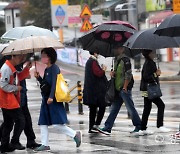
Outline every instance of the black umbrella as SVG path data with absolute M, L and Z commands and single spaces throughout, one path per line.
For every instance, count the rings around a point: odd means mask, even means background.
M 80 41 L 84 50 L 87 50 L 93 52 L 98 50 L 101 55 L 105 57 L 110 57 L 114 56 L 114 54 L 113 49 L 115 45 L 123 45 L 124 42 L 136 31 L 134 27 L 128 23 L 127 22 L 119 21 L 113 21 L 105 23 L 104 23 L 95 27 L 83 36 L 79 38 Z M 131 54 L 132 55 L 135 53 Z
M 168 36 L 173 37 L 180 36 L 180 14 L 174 14 L 170 16 L 169 16 L 166 18 L 165 19 L 157 28 L 157 31 L 156 29 L 155 34 L 159 35 L 160 36 Z
M 148 49 L 152 50 L 166 48 L 179 47 L 180 43 L 180 37 L 173 38 L 165 36 L 159 36 L 155 34 L 154 33 L 156 29 L 157 28 L 152 28 L 150 29 L 142 30 L 137 32 L 130 37 L 124 44 L 124 46 L 129 48 L 132 49 Z

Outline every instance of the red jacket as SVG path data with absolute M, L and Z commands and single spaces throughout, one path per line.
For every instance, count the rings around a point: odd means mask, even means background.
M 11 109 L 19 108 L 20 106 L 20 91 L 16 91 L 18 92 L 15 94 L 13 92 L 9 93 L 11 92 L 5 92 L 1 87 L 0 89 L 0 108 Z M 7 65 L 12 72 L 12 75 L 10 75 L 10 79 L 9 84 L 12 84 L 13 86 L 14 80 L 15 80 L 13 75 L 16 71 L 15 67 L 10 63 L 11 62 L 7 60 L 5 63 L 5 65 Z M 23 71 L 17 74 L 18 81 L 21 81 L 22 80 L 29 76 L 29 68 L 25 68 Z M 1 78 L 1 73 L 0 76 Z M 18 83 L 19 86 L 19 82 Z

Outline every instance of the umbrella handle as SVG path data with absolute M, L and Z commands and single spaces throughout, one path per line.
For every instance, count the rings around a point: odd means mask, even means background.
M 35 66 L 35 70 L 37 73 L 37 66 L 36 61 L 34 61 Z M 39 84 L 37 79 L 36 77 L 37 86 L 39 86 Z
M 158 69 L 160 69 L 159 62 L 159 53 L 157 56 L 157 65 Z
M 114 69 L 114 58 L 112 58 L 112 60 L 111 71 L 115 70 Z
M 160 69 L 159 62 L 160 58 L 160 54 L 158 50 L 158 53 L 156 50 L 157 58 L 157 65 L 158 69 Z
M 35 70 L 37 73 L 37 65 L 36 61 L 34 61 L 35 66 Z
M 34 59 L 35 69 L 36 73 L 37 71 L 37 66 L 36 59 L 35 61 Z M 36 77 L 37 86 L 39 86 L 39 84 L 37 79 Z M 35 53 L 33 48 L 34 58 L 35 59 Z

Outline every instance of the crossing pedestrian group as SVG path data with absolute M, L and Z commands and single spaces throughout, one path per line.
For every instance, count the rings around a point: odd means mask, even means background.
M 28 107 L 26 82 L 25 80 L 31 77 L 29 71 L 32 66 L 31 62 L 27 62 L 27 55 L 15 55 L 7 56 L 2 65 L 0 72 L 0 106 L 2 110 L 3 122 L 0 128 L 1 148 L 1 153 L 11 152 L 15 150 L 24 150 L 25 148 L 20 142 L 20 136 L 23 130 L 27 138 L 26 148 L 30 148 L 35 152 L 46 151 L 50 151 L 48 126 L 53 126 L 59 133 L 64 134 L 70 137 L 74 140 L 76 147 L 80 147 L 82 142 L 82 135 L 81 131 L 76 131 L 66 125 L 67 123 L 67 118 L 66 111 L 62 102 L 57 102 L 55 96 L 56 83 L 57 75 L 61 72 L 59 68 L 55 63 L 57 59 L 57 54 L 54 48 L 44 48 L 41 52 L 41 62 L 47 66 L 44 72 L 44 77 L 40 76 L 39 72 L 35 71 L 34 74 L 35 78 L 39 81 L 41 90 L 42 100 L 38 124 L 40 126 L 41 136 L 41 144 L 35 141 L 36 137 L 33 128 L 31 116 Z M 149 98 L 148 86 L 151 84 L 159 85 L 159 77 L 161 74 L 161 70 L 155 66 L 157 65 L 153 60 L 155 56 L 155 51 L 150 50 L 142 52 L 145 59 L 141 73 L 140 90 L 144 99 L 144 106 L 142 118 L 139 116 L 132 98 L 132 90 L 134 83 L 130 58 L 124 54 L 125 48 L 118 45 L 114 47 L 115 57 L 114 67 L 110 74 L 111 78 L 114 78 L 114 93 L 115 91 L 114 99 L 111 103 L 110 112 L 105 122 L 103 127 L 101 127 L 101 123 L 108 104 L 105 98 L 107 89 L 108 81 L 106 74 L 106 66 L 99 66 L 98 59 L 99 53 L 97 48 L 90 52 L 90 56 L 85 67 L 85 74 L 83 96 L 83 103 L 89 107 L 89 128 L 88 133 L 101 133 L 106 135 L 110 135 L 115 121 L 123 103 L 124 103 L 134 126 L 134 129 L 129 134 L 143 136 L 155 133 L 147 129 L 148 118 L 150 114 L 153 102 L 158 107 L 157 116 L 157 132 L 169 132 L 170 130 L 164 126 L 163 122 L 164 120 L 164 115 L 165 105 L 160 96 L 153 98 Z M 10 134 L 13 129 L 13 135 L 10 140 Z

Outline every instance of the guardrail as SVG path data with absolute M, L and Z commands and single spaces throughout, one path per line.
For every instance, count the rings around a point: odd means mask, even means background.
M 73 96 L 71 96 L 72 98 L 69 102 L 65 102 L 65 108 L 67 113 L 71 112 L 69 110 L 69 103 L 71 103 L 76 97 L 78 100 L 78 113 L 82 115 L 84 114 L 83 111 L 82 96 L 82 88 L 81 81 L 77 81 L 77 85 L 73 86 L 69 91 L 70 91 L 70 93 L 77 88 L 77 94 Z

